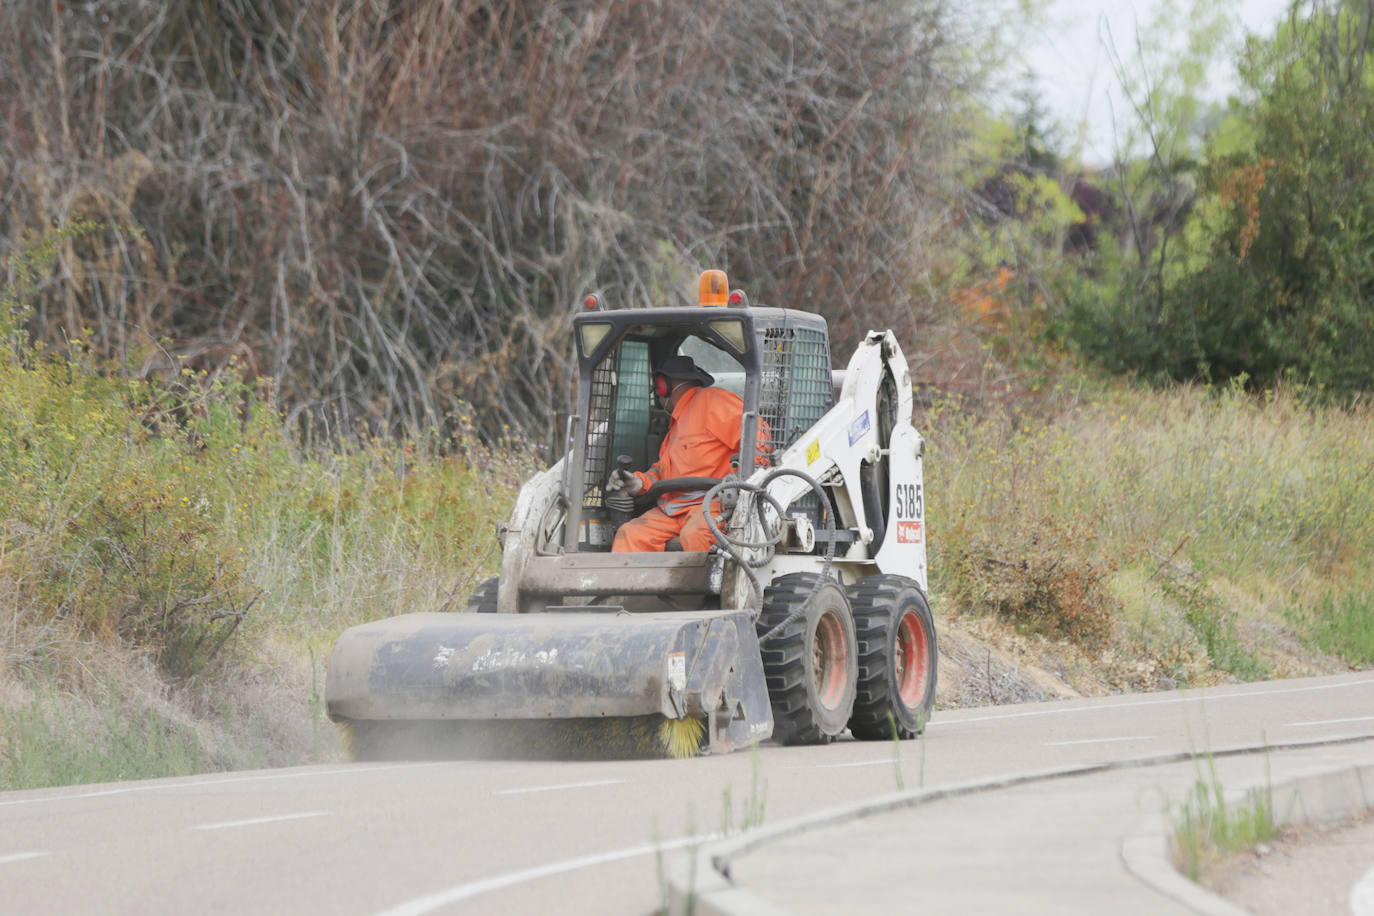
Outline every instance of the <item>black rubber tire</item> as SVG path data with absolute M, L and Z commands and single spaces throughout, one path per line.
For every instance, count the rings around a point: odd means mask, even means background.
M 863 740 L 892 739 L 894 727 L 900 739 L 914 738 L 924 729 L 935 703 L 938 656 L 937 637 L 928 603 L 917 582 L 894 574 L 867 577 L 849 590 L 858 640 L 859 671 L 856 702 L 849 724 L 853 737 Z
M 486 613 L 496 613 L 499 583 L 499 577 L 493 577 L 482 582 L 468 599 L 466 607 L 467 612 Z
M 828 743 L 845 728 L 852 714 L 858 674 L 858 658 L 854 622 L 848 598 L 837 583 L 808 572 L 781 576 L 765 590 L 763 607 L 757 626 L 760 638 L 799 610 L 798 618 L 760 647 L 774 721 L 774 740 L 787 745 Z

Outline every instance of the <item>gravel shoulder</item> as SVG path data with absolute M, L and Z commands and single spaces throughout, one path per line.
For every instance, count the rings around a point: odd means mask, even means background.
M 1374 867 L 1374 815 L 1323 826 L 1286 827 L 1270 842 L 1227 859 L 1204 875 L 1203 884 L 1210 890 L 1256 916 L 1324 916 L 1351 912 L 1349 899 L 1352 886 Z

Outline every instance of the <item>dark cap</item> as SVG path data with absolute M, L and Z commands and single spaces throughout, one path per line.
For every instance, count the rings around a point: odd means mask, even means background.
M 655 371 L 672 379 L 683 379 L 693 381 L 703 386 L 711 386 L 714 382 L 714 377 L 704 370 L 698 367 L 690 357 L 682 355 L 675 355 L 665 360 Z

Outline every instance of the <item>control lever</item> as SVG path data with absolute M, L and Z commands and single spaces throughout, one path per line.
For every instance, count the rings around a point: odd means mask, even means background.
M 610 519 L 613 529 L 618 530 L 620 526 L 629 521 L 634 511 L 634 499 L 625 489 L 621 489 L 604 496 L 604 504 L 610 512 Z M 618 470 L 631 471 L 633 460 L 631 456 L 622 454 L 616 457 L 616 465 Z

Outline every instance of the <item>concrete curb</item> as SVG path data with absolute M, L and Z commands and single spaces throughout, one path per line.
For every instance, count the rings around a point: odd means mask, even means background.
M 1370 741 L 1369 735 L 1350 738 L 1262 745 L 1240 745 L 1202 753 L 1186 752 L 1022 773 L 999 778 L 889 794 L 748 832 L 740 837 L 704 844 L 687 862 L 669 870 L 670 914 L 708 914 L 712 916 L 781 916 L 785 912 L 730 881 L 731 861 L 772 841 L 874 815 L 927 804 L 934 801 L 1113 770 L 1131 769 L 1274 751 L 1309 749 Z M 1324 823 L 1374 809 L 1374 762 L 1296 777 L 1271 788 L 1276 821 L 1278 825 Z M 1139 880 L 1198 913 L 1208 916 L 1243 916 L 1243 911 L 1183 876 L 1173 867 L 1170 845 L 1173 828 L 1164 813 L 1159 812 L 1147 818 L 1121 841 L 1121 855 L 1127 870 Z M 1227 790 L 1227 800 L 1241 800 L 1262 782 L 1239 790 Z
M 1326 770 L 1313 771 L 1268 787 L 1276 827 L 1332 823 L 1353 816 L 1374 812 L 1374 762 Z M 1140 828 L 1122 840 L 1121 855 L 1128 871 L 1163 894 L 1198 913 L 1210 916 L 1245 916 L 1246 912 L 1187 878 L 1174 868 L 1171 843 L 1172 826 L 1164 814 L 1154 814 Z M 1265 791 L 1267 782 L 1255 782 L 1243 788 L 1225 790 L 1226 803 L 1244 803 L 1253 791 Z

